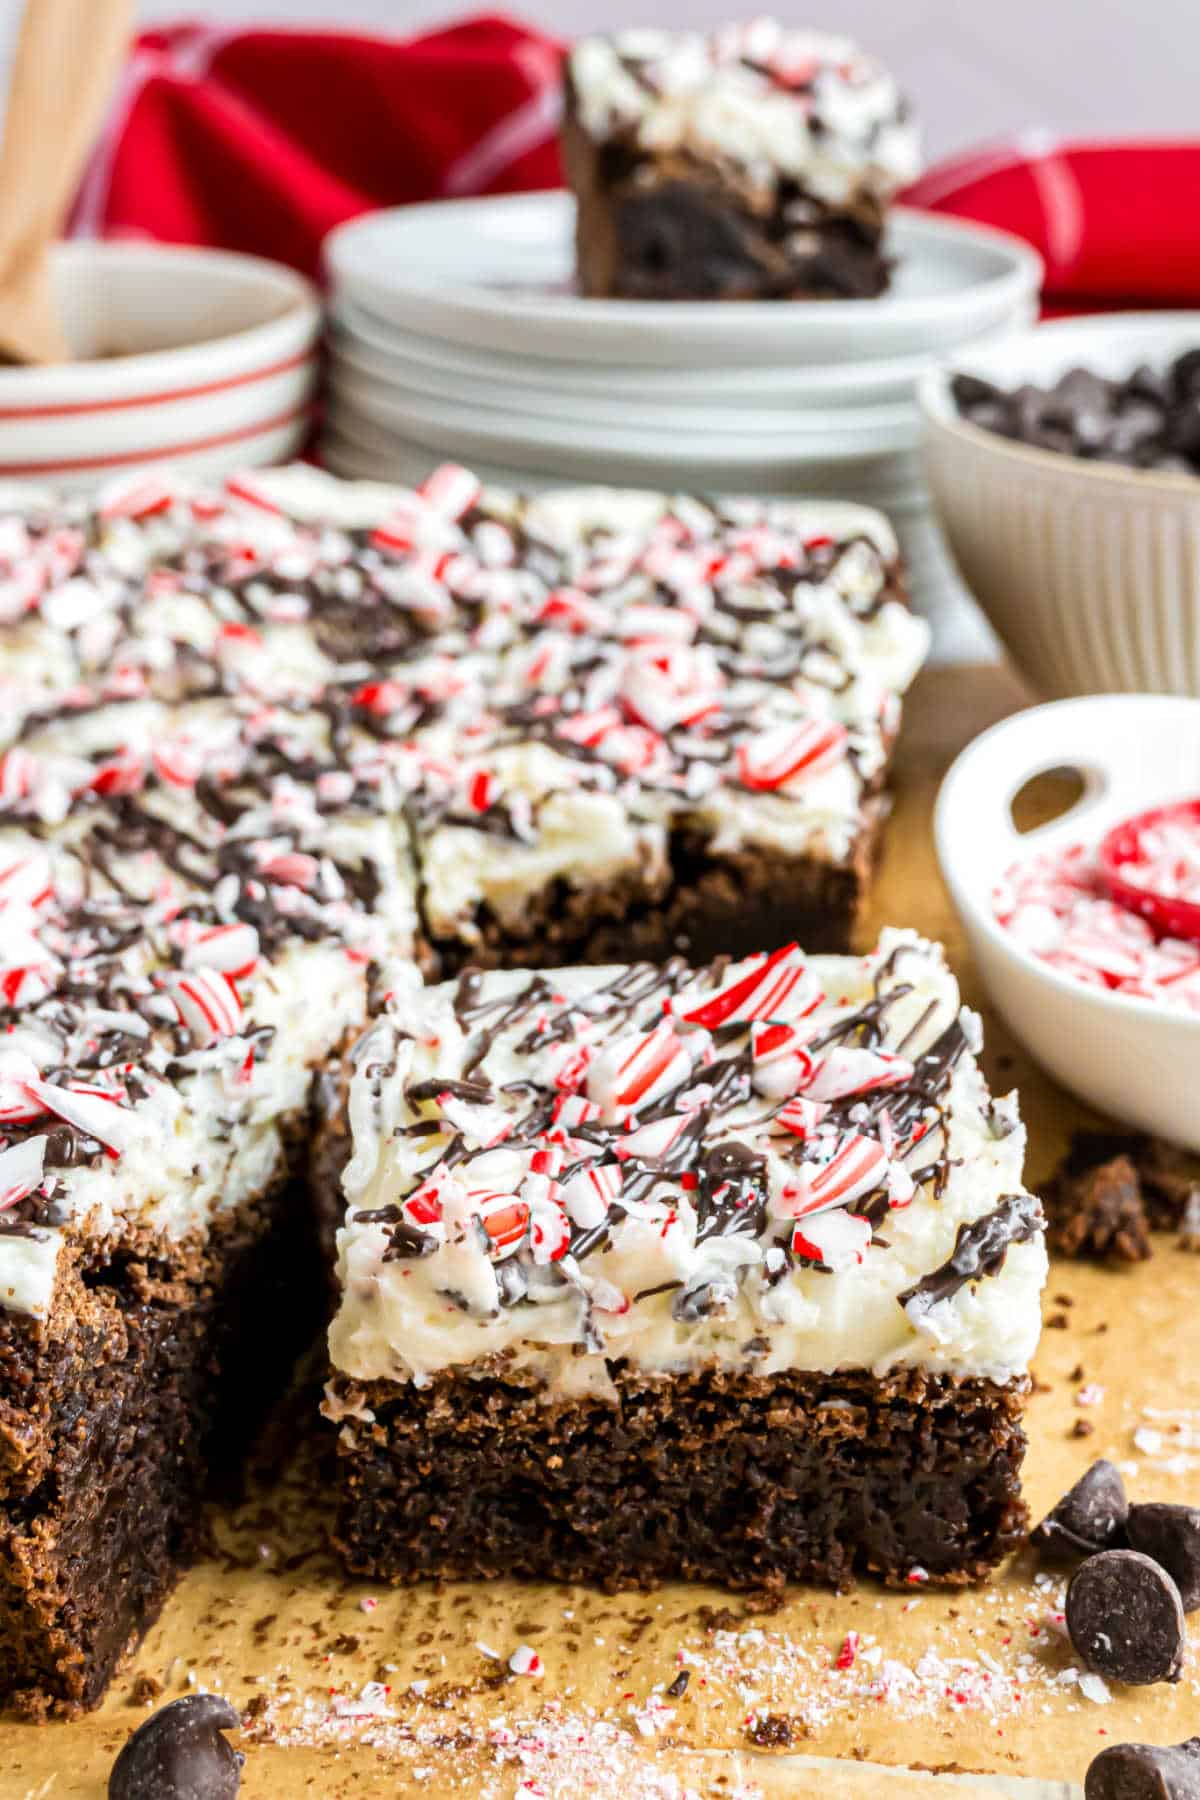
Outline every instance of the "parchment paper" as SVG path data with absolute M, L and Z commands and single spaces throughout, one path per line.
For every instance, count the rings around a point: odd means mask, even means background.
M 867 1584 L 847 1597 L 799 1589 L 773 1614 L 716 1591 L 673 1586 L 644 1597 L 505 1583 L 394 1591 L 343 1583 L 322 1544 L 329 1499 L 303 1459 L 273 1490 L 213 1522 L 219 1553 L 189 1576 L 99 1714 L 68 1724 L 0 1723 L 0 1793 L 28 1800 L 99 1800 L 115 1750 L 151 1706 L 193 1687 L 220 1690 L 249 1711 L 243 1795 L 363 1799 L 414 1794 L 648 1800 L 820 1793 L 824 1800 L 951 1800 L 997 1794 L 1063 1800 L 1102 1746 L 1125 1738 L 1176 1742 L 1200 1727 L 1200 1651 L 1192 1650 L 1178 1685 L 1122 1690 L 1083 1676 L 1061 1627 L 1062 1587 L 1022 1554 L 988 1588 L 964 1594 L 886 1591 Z M 1161 1236 L 1151 1263 L 1122 1272 L 1064 1263 L 1053 1268 L 1029 1421 L 1028 1499 L 1037 1516 L 1101 1453 L 1122 1464 L 1134 1497 L 1193 1501 L 1200 1490 L 1200 1261 Z M 993 669 L 930 672 L 911 702 L 898 778 L 898 801 L 871 931 L 888 919 L 945 939 L 970 999 L 980 1001 L 934 866 L 928 815 L 938 779 L 956 745 L 1022 700 L 1014 683 Z M 989 1015 L 989 1072 L 999 1092 L 1019 1082 L 1032 1137 L 1032 1182 L 1048 1171 L 1083 1112 L 1028 1065 Z M 506 1660 L 520 1643 L 535 1647 L 546 1671 L 539 1679 L 510 1675 Z M 690 1679 L 681 1699 L 665 1691 L 685 1669 Z

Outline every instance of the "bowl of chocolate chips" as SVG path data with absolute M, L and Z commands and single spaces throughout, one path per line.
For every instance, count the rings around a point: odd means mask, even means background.
M 963 354 L 925 378 L 921 391 L 926 469 L 937 513 L 961 572 L 1018 666 L 1040 693 L 1054 697 L 1117 691 L 1200 695 L 1200 312 L 1161 312 L 1072 319 L 1043 324 L 986 349 Z

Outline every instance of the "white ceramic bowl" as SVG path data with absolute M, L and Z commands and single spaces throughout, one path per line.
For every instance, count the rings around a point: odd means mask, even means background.
M 946 775 L 935 811 L 935 836 L 941 869 L 992 1001 L 1018 1039 L 1061 1084 L 1112 1118 L 1200 1152 L 1200 1016 L 1084 986 L 1037 959 L 996 922 L 990 898 L 995 881 L 1015 862 L 1075 842 L 1096 843 L 1113 823 L 1153 806 L 1200 795 L 1200 701 L 1140 695 L 1090 697 L 1033 708 L 997 725 L 969 744 Z M 1078 768 L 1085 782 L 1081 799 L 1067 814 L 1036 831 L 1018 834 L 1012 820 L 1012 800 L 1033 776 L 1063 767 Z
M 48 368 L 0 367 L 0 478 L 43 479 L 68 487 L 90 486 L 144 463 L 167 462 L 213 477 L 238 467 L 284 459 L 300 448 L 308 428 L 320 327 L 320 304 L 312 285 L 286 268 L 255 257 L 145 243 L 78 242 L 60 244 L 53 252 L 53 275 L 68 339 L 79 360 Z
M 919 390 L 924 422 L 925 459 L 934 504 L 964 578 L 1020 667 L 1039 691 L 1053 696 L 1116 691 L 1200 695 L 1200 477 L 1128 469 L 1021 446 L 960 419 L 949 389 L 953 373 L 972 373 L 1009 388 L 1026 381 L 1048 384 L 1077 364 L 1107 375 L 1124 375 L 1144 361 L 1161 368 L 1182 350 L 1200 346 L 1200 311 L 1067 320 L 1044 325 L 986 348 L 955 354 L 950 365 L 926 377 Z

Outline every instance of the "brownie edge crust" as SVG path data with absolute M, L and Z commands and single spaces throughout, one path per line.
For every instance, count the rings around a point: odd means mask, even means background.
M 789 1581 L 809 1581 L 845 1588 L 860 1574 L 957 1586 L 980 1579 L 1020 1542 L 1028 1522 L 1018 1483 L 1026 1442 L 1021 1422 L 1027 1378 L 1005 1383 L 904 1368 L 880 1379 L 865 1371 L 786 1372 L 766 1377 L 711 1369 L 674 1377 L 653 1376 L 619 1363 L 611 1371 L 616 1395 L 549 1400 L 538 1386 L 504 1374 L 442 1373 L 425 1386 L 334 1378 L 328 1410 L 341 1420 L 338 1543 L 354 1573 L 389 1581 L 510 1576 L 594 1583 L 613 1590 L 689 1578 L 736 1589 L 777 1590 Z

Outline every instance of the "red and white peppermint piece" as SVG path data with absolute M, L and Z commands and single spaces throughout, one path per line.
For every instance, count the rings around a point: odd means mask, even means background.
M 603 1277 L 596 1277 L 591 1280 L 588 1290 L 592 1305 L 596 1310 L 609 1315 L 622 1316 L 630 1310 L 631 1302 L 628 1296 L 617 1286 Z
M 499 794 L 499 786 L 494 775 L 488 770 L 478 770 L 467 775 L 466 784 L 467 802 L 471 809 L 480 813 L 485 813 L 495 805 Z
M 616 621 L 618 635 L 626 641 L 658 644 L 688 644 L 694 640 L 698 627 L 698 619 L 679 608 L 642 603 L 635 603 L 623 606 Z
M 359 687 L 351 697 L 351 705 L 379 719 L 386 719 L 392 716 L 408 703 L 411 691 L 406 684 L 393 679 L 385 679 L 368 682 Z
M 792 1249 L 795 1254 L 811 1258 L 836 1274 L 861 1264 L 870 1245 L 873 1230 L 868 1221 L 860 1216 L 839 1210 L 827 1212 L 817 1218 L 806 1218 L 792 1230 Z
M 612 733 L 622 727 L 622 716 L 615 707 L 605 706 L 592 711 L 569 714 L 556 720 L 554 726 L 556 734 L 584 748 L 596 748 Z
M 738 745 L 736 749 L 737 772 L 742 785 L 753 791 L 775 791 L 803 777 L 807 778 L 831 767 L 844 756 L 848 733 L 839 722 L 814 720 L 794 725 L 784 724 L 773 727 Z
M 493 1261 L 514 1254 L 524 1241 L 530 1220 L 530 1208 L 525 1202 L 514 1199 L 511 1194 L 499 1194 L 486 1190 L 471 1190 L 468 1194 L 469 1204 L 478 1214 L 484 1230 L 490 1240 L 489 1253 Z
M 670 1020 L 664 1018 L 651 1032 L 623 1035 L 606 1046 L 594 1060 L 588 1072 L 588 1094 L 610 1112 L 632 1110 L 652 1103 L 688 1079 L 691 1073 L 691 1061 Z
M 531 1172 L 554 1179 L 562 1172 L 566 1159 L 566 1152 L 563 1145 L 555 1143 L 545 1143 L 538 1146 L 531 1154 L 530 1165 Z
M 122 1104 L 123 1095 L 94 1085 L 74 1082 L 62 1086 L 40 1079 L 30 1086 L 45 1110 L 101 1143 L 112 1157 L 117 1158 L 127 1148 L 134 1126 L 134 1112 Z
M 805 1043 L 805 1033 L 794 1025 L 778 1021 L 769 1022 L 755 1021 L 751 1026 L 751 1043 L 753 1067 L 752 1078 L 755 1089 L 770 1098 L 781 1099 L 807 1088 L 813 1074 L 814 1060 Z
M 539 1266 L 546 1266 L 560 1259 L 569 1250 L 571 1237 L 571 1223 L 562 1206 L 552 1198 L 530 1200 L 530 1245 L 533 1262 Z
M 831 1158 L 823 1164 L 807 1163 L 799 1165 L 794 1177 L 782 1191 L 781 1206 L 788 1215 L 799 1218 L 831 1208 L 845 1205 L 872 1192 L 886 1180 L 889 1160 L 878 1141 L 857 1133 L 848 1133 L 841 1140 Z
M 533 615 L 537 622 L 560 627 L 565 630 L 579 634 L 588 633 L 599 634 L 605 630 L 609 618 L 606 609 L 581 590 L 576 588 L 565 587 L 551 590 Z
M 626 777 L 639 776 L 649 782 L 664 779 L 671 774 L 673 765 L 669 747 L 661 735 L 649 727 L 638 724 L 625 724 L 603 735 L 596 746 L 601 758 Z
M 203 755 L 199 748 L 185 740 L 180 739 L 166 742 L 152 751 L 152 764 L 157 777 L 167 785 L 183 789 L 194 787 L 203 771 Z
M 100 498 L 99 512 L 103 520 L 122 518 L 137 520 L 167 512 L 171 507 L 175 498 L 171 489 L 159 476 L 147 475 L 106 487 Z
M 143 756 L 131 748 L 126 748 L 97 764 L 90 785 L 93 792 L 105 796 L 122 796 L 134 794 L 143 787 L 146 776 L 146 763 Z
M 36 910 L 46 904 L 53 896 L 54 888 L 49 858 L 38 852 L 18 856 L 8 861 L 4 861 L 4 852 L 0 851 L 0 908 L 11 906 L 26 906 Z
M 834 1046 L 822 1055 L 816 1065 L 815 1072 L 805 1086 L 807 1096 L 818 1101 L 832 1102 L 850 1095 L 905 1083 L 913 1076 L 913 1064 L 899 1055 L 853 1046 Z
M 414 503 L 407 506 L 400 505 L 373 529 L 370 540 L 374 547 L 396 555 L 406 555 L 414 549 L 419 539 L 420 517 L 418 506 Z
M 793 1096 L 773 1116 L 770 1123 L 772 1130 L 784 1130 L 804 1140 L 812 1136 L 828 1113 L 828 1106 L 804 1096 Z
M 280 848 L 269 843 L 256 847 L 256 865 L 259 873 L 269 881 L 310 891 L 316 887 L 320 874 L 320 864 L 317 858 L 305 852 Z
M 11 934 L 6 930 L 0 934 L 0 1002 L 12 1009 L 34 1005 L 53 991 L 55 975 L 60 965 L 43 951 L 36 941 L 26 941 L 24 933 Z M 24 956 L 23 962 L 9 963 L 6 958 L 14 956 Z M 12 943 L 13 934 L 18 936 L 18 943 Z
M 130 701 L 144 697 L 148 691 L 148 682 L 144 669 L 132 664 L 119 664 L 105 677 L 101 691 L 105 700 Z
M 681 725 L 695 725 L 720 708 L 721 671 L 710 651 L 682 645 L 665 646 L 654 644 L 629 652 L 622 680 L 621 697 L 633 720 L 662 735 Z
M 618 1198 L 621 1192 L 623 1179 L 621 1169 L 615 1164 L 606 1164 L 578 1171 L 560 1186 L 560 1197 L 568 1215 L 578 1229 L 587 1230 L 597 1227 L 607 1219 L 610 1207 Z
M 215 968 L 201 967 L 187 973 L 172 972 L 162 978 L 164 990 L 172 1001 L 180 1021 L 198 1047 L 207 1048 L 241 1031 L 244 1016 L 240 999 L 230 981 Z
M 772 1018 L 792 1021 L 814 1010 L 824 997 L 817 978 L 808 967 L 798 945 L 792 942 L 764 957 L 750 959 L 751 966 L 742 965 L 715 993 L 683 1010 L 674 1000 L 671 1009 L 683 1023 L 715 1030 L 720 1026 Z
M 444 520 L 457 521 L 476 505 L 482 494 L 482 485 L 477 476 L 461 465 L 446 463 L 434 470 L 416 490 L 423 501 Z
M 596 1121 L 601 1117 L 602 1107 L 578 1093 L 563 1092 L 557 1097 L 553 1106 L 552 1117 L 555 1124 L 570 1130 L 583 1124 Z M 579 1082 L 583 1080 L 586 1070 L 586 1062 L 579 1068 Z M 562 1088 L 561 1071 L 556 1080 L 556 1086 Z
M 688 1122 L 686 1116 L 672 1116 L 642 1125 L 629 1132 L 614 1145 L 616 1155 L 623 1160 L 635 1157 L 641 1159 L 655 1160 L 663 1156 L 684 1130 Z
M 518 1676 L 541 1677 L 544 1673 L 544 1667 L 538 1653 L 528 1645 L 522 1644 L 515 1649 L 508 1660 L 508 1666 L 511 1672 Z
M 5 1210 L 27 1197 L 39 1187 L 44 1177 L 44 1163 L 47 1140 L 45 1136 L 34 1136 L 0 1150 L 0 1211 Z
M 410 1222 L 421 1227 L 439 1224 L 443 1215 L 440 1182 L 434 1177 L 420 1186 L 403 1203 L 403 1209 Z
M 32 753 L 14 745 L 0 756 L 0 811 L 33 797 L 39 783 L 41 768 L 40 760 Z
M 35 1089 L 40 1074 L 32 1059 L 18 1052 L 0 1052 L 0 1126 L 30 1123 L 44 1114 L 45 1109 Z
M 238 922 L 218 926 L 202 928 L 188 943 L 183 959 L 185 969 L 210 968 L 236 980 L 252 975 L 258 961 L 259 943 L 257 930 L 249 924 Z

